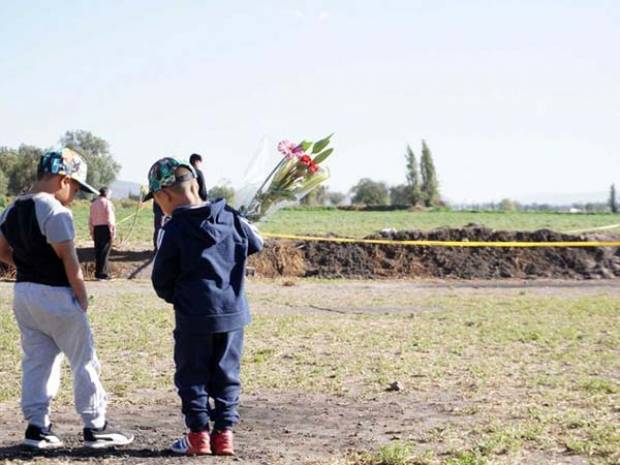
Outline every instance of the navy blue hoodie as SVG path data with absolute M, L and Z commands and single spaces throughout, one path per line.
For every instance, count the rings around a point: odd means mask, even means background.
M 164 226 L 152 274 L 152 282 L 157 295 L 175 306 L 176 329 L 183 332 L 203 334 L 227 332 L 239 329 L 250 323 L 250 313 L 244 290 L 245 263 L 248 256 L 261 250 L 264 243 L 254 228 L 223 200 L 219 199 L 211 203 L 177 208 L 172 217 Z

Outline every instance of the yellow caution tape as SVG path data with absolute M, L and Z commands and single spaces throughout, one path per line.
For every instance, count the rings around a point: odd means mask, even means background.
M 131 214 L 127 216 L 116 222 L 116 226 L 117 225 L 121 224 L 129 220 L 140 213 L 144 207 L 143 205 L 139 207 L 138 210 Z
M 569 231 L 566 231 L 567 234 L 574 234 L 587 232 L 600 231 L 620 228 L 620 224 L 612 224 L 608 225 L 597 227 L 588 228 Z
M 116 225 L 119 225 L 129 220 L 134 217 L 137 213 L 134 213 L 116 222 Z
M 507 248 L 531 248 L 554 247 L 620 247 L 620 241 L 588 241 L 538 242 L 516 242 L 512 241 L 500 242 L 464 241 L 410 240 L 367 239 L 331 237 L 301 236 L 269 233 L 262 233 L 262 236 L 269 238 L 294 240 L 303 241 L 313 241 L 343 243 L 377 244 L 384 245 L 418 246 L 441 247 L 484 247 Z

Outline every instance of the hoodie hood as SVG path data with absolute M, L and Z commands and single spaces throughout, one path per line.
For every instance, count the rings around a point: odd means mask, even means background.
M 173 217 L 179 223 L 179 227 L 184 229 L 186 233 L 201 239 L 210 245 L 222 242 L 234 232 L 234 215 L 223 198 L 212 202 L 208 202 L 195 206 L 186 206 L 178 207 L 173 213 Z

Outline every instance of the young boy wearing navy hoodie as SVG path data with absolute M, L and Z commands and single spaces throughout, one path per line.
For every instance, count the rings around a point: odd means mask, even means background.
M 222 199 L 203 203 L 199 196 L 195 172 L 191 165 L 172 158 L 164 158 L 154 163 L 149 172 L 149 193 L 145 199 L 154 198 L 165 214 L 170 218 L 160 232 L 152 276 L 152 282 L 157 295 L 174 306 L 176 323 L 174 334 L 175 383 L 182 403 L 182 410 L 189 433 L 172 443 L 171 449 L 176 453 L 187 455 L 234 455 L 233 438 L 233 427 L 239 420 L 240 366 L 245 326 L 250 323 L 250 313 L 244 290 L 245 261 L 248 256 L 261 250 L 264 243 L 256 230 Z M 210 421 L 214 423 L 210 433 Z

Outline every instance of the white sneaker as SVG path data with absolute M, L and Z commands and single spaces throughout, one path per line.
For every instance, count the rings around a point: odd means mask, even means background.
M 57 435 L 52 432 L 51 425 L 46 428 L 42 428 L 34 425 L 28 425 L 27 429 L 25 433 L 25 438 L 22 444 L 27 447 L 30 448 L 42 450 L 55 449 L 63 446 L 63 442 Z
M 84 447 L 95 449 L 100 449 L 119 446 L 124 446 L 133 442 L 134 438 L 133 434 L 112 430 L 108 428 L 108 424 L 107 421 L 103 428 L 84 428 L 83 432 L 84 436 Z

